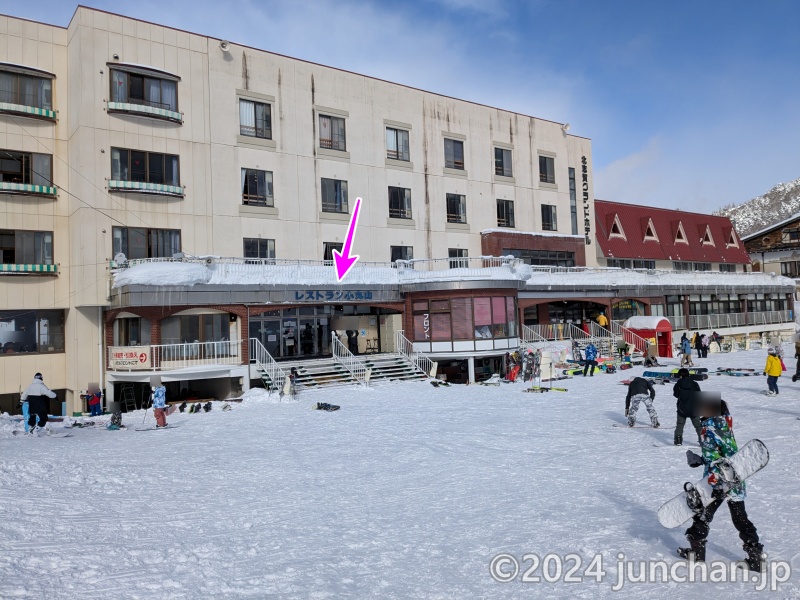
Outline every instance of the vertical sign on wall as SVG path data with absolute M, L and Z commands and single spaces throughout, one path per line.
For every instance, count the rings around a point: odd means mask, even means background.
M 586 156 L 582 156 L 581 160 L 582 168 L 582 182 L 583 202 L 584 220 L 585 242 L 586 245 L 591 245 L 591 230 L 590 207 L 589 194 L 588 171 L 588 165 Z

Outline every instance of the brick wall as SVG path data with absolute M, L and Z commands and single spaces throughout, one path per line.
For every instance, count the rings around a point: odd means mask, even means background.
M 504 249 L 537 250 L 566 251 L 575 253 L 575 266 L 586 266 L 585 243 L 583 238 L 547 236 L 534 236 L 510 231 L 501 233 L 497 232 L 488 233 L 481 236 L 481 248 L 483 256 L 502 256 Z

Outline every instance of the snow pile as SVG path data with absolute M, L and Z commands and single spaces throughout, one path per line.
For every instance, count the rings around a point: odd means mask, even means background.
M 274 403 L 290 402 L 293 400 L 286 396 L 281 397 L 281 395 L 277 392 L 270 392 L 264 388 L 259 388 L 255 387 L 242 394 L 243 404 L 267 402 Z
M 626 320 L 623 325 L 624 327 L 632 329 L 656 329 L 662 321 L 670 322 L 665 317 L 659 316 L 633 316 Z
M 120 287 L 124 285 L 135 285 L 172 286 L 178 285 L 185 286 L 208 283 L 212 273 L 202 263 L 165 262 L 142 263 L 134 267 L 117 272 L 114 276 L 114 287 Z
M 619 575 L 618 552 L 640 573 L 639 561 L 662 560 L 677 566 L 676 547 L 685 545 L 684 528 L 663 529 L 656 520 L 657 508 L 701 475 L 686 465 L 685 450 L 697 450 L 690 423 L 683 434 L 688 446 L 672 447 L 675 403 L 670 386 L 656 386 L 655 406 L 663 428 L 622 428 L 626 388 L 619 382 L 643 371 L 635 369 L 556 382 L 568 392 L 524 393 L 525 383 L 435 388 L 426 382 L 380 386 L 366 396 L 344 387 L 299 393 L 297 403 L 250 402 L 197 414 L 175 413 L 167 419 L 178 428 L 149 432 L 73 429 L 69 438 L 0 437 L 0 597 L 59 598 L 494 598 L 763 598 L 755 583 L 627 583 L 623 594 L 611 591 Z M 796 467 L 800 386 L 781 376 L 779 397 L 763 397 L 764 377 L 713 376 L 700 384 L 704 391 L 719 391 L 731 408 L 738 443 L 761 438 L 770 449 L 770 465 L 747 481 L 747 511 L 757 528 L 770 560 L 793 561 L 794 575 L 774 597 L 800 598 L 800 527 Z M 595 555 L 603 557 L 604 581 L 521 583 L 525 554 L 578 554 L 581 576 Z M 745 555 L 727 509 L 722 507 L 711 525 L 707 559 L 732 561 Z M 767 351 L 747 351 L 698 359 L 704 367 L 764 367 Z M 523 566 L 514 583 L 499 584 L 490 577 L 489 561 L 503 551 L 516 556 Z M 341 405 L 337 413 L 309 409 L 315 401 Z M 141 426 L 144 412 L 122 415 L 126 426 Z M 639 410 L 638 425 L 648 423 L 646 410 Z

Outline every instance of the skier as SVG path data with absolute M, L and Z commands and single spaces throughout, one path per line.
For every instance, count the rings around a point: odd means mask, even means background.
M 604 328 L 608 328 L 608 320 L 604 313 L 605 312 L 600 312 L 600 313 L 596 319 L 598 325 Z
M 591 377 L 593 375 L 594 371 L 598 364 L 597 359 L 598 350 L 594 344 L 591 341 L 587 347 L 586 347 L 584 355 L 585 359 L 585 364 L 583 374 L 584 378 L 586 375 L 588 371 Z
M 21 395 L 21 402 L 28 402 L 29 417 L 28 422 L 29 430 L 31 434 L 37 435 L 43 430 L 49 432 L 49 428 L 45 429 L 48 419 L 47 403 L 46 398 L 56 398 L 56 394 L 49 389 L 43 382 L 43 378 L 42 374 L 37 372 L 32 382 Z M 37 427 L 37 417 L 39 423 Z
M 152 387 L 152 405 L 156 422 L 156 428 L 162 428 L 167 427 L 166 415 L 167 411 L 166 404 L 166 389 L 162 384 L 157 387 Z
M 782 373 L 782 367 L 780 359 L 777 355 L 776 350 L 771 346 L 768 350 L 767 360 L 764 372 L 767 377 L 768 390 L 767 395 L 771 396 L 780 394 L 779 393 L 777 382 Z
M 680 378 L 673 388 L 673 396 L 678 399 L 676 404 L 677 412 L 677 418 L 676 429 L 674 435 L 674 446 L 682 446 L 683 435 L 686 419 L 690 419 L 699 439 L 701 434 L 701 428 L 700 419 L 694 416 L 694 411 L 693 407 L 694 401 L 693 397 L 695 392 L 699 392 L 700 388 L 697 382 L 690 378 L 689 370 L 685 368 L 681 368 L 678 373 Z
M 653 428 L 659 428 L 659 423 L 656 411 L 653 406 L 653 401 L 655 397 L 655 390 L 652 385 L 647 379 L 640 377 L 635 377 L 628 386 L 628 392 L 626 398 L 626 415 L 628 418 L 628 427 L 634 427 L 636 420 L 636 415 L 640 403 L 644 402 L 645 406 L 650 417 Z
M 727 499 L 732 520 L 743 543 L 743 548 L 747 554 L 745 561 L 751 571 L 761 572 L 763 565 L 762 561 L 763 545 L 759 543 L 759 539 L 756 528 L 749 519 L 745 510 L 746 482 L 741 481 L 732 485 L 725 483 L 718 463 L 719 459 L 732 456 L 738 449 L 732 427 L 732 419 L 724 399 L 720 404 L 722 410 L 712 411 L 722 413 L 712 416 L 702 417 L 701 445 L 702 449 L 702 458 L 689 452 L 687 456 L 690 466 L 704 465 L 704 476 L 713 489 L 712 502 L 700 513 L 695 516 L 691 526 L 685 532 L 690 544 L 689 548 L 678 548 L 678 555 L 688 559 L 693 552 L 695 561 L 704 563 L 707 537 L 709 532 L 709 526 L 718 508 Z

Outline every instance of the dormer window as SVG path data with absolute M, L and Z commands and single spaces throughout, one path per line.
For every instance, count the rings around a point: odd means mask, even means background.
M 54 75 L 37 69 L 6 63 L 0 63 L 0 112 L 56 121 L 56 114 L 53 109 L 52 92 Z
M 609 234 L 609 239 L 614 238 L 620 238 L 627 241 L 627 239 L 618 216 L 619 215 L 615 214 L 614 219 L 611 226 Z
M 706 227 L 701 241 L 703 245 L 710 245 L 715 246 L 714 241 L 710 230 L 710 226 L 707 225 Z
M 739 247 L 738 240 L 736 236 L 735 231 L 731 229 L 726 243 L 726 247 Z
M 107 107 L 109 112 L 123 112 L 151 118 L 182 122 L 182 115 L 178 110 L 177 82 L 181 80 L 178 76 L 155 69 L 133 65 L 110 63 L 110 100 Z
M 688 240 L 684 230 L 681 222 L 678 220 L 675 235 L 674 243 L 683 243 L 688 245 Z
M 656 233 L 654 225 L 652 219 L 648 219 L 647 225 L 646 225 L 644 237 L 644 241 L 654 241 L 658 242 L 659 239 Z

